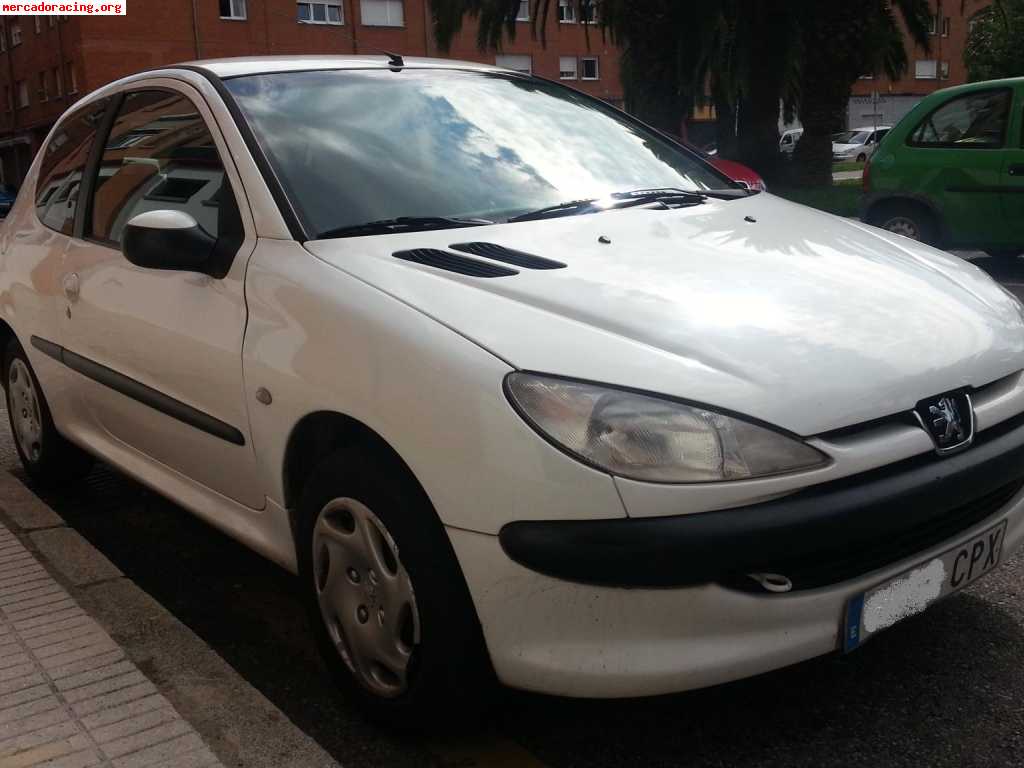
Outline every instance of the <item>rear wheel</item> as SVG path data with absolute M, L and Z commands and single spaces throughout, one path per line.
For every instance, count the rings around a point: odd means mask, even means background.
M 867 157 L 866 154 L 862 153 L 856 157 L 857 162 L 862 163 L 866 162 Z
M 923 206 L 910 203 L 892 203 L 879 209 L 869 217 L 871 223 L 885 230 L 934 246 L 937 242 L 937 227 L 933 217 Z
M 301 584 L 312 627 L 323 657 L 341 688 L 370 718 L 407 731 L 442 728 L 480 718 L 495 686 L 476 613 L 448 537 L 424 493 L 402 464 L 385 450 L 361 447 L 341 450 L 321 462 L 308 481 L 300 503 L 299 560 Z
M 4 364 L 4 383 L 9 421 L 17 452 L 26 471 L 33 480 L 45 484 L 58 485 L 79 479 L 89 471 L 94 461 L 90 456 L 61 436 L 55 427 L 46 401 L 27 356 L 17 339 L 11 339 L 5 351 Z

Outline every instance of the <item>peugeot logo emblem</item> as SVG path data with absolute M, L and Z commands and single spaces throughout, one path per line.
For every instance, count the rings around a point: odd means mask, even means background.
M 958 451 L 968 447 L 974 439 L 974 414 L 970 397 L 965 391 L 945 394 L 923 400 L 915 407 L 915 415 L 919 423 L 930 436 L 938 453 L 942 455 Z

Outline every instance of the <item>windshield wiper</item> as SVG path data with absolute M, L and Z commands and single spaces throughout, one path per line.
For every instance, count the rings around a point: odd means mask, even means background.
M 335 228 L 319 233 L 316 239 L 324 239 L 361 236 L 402 232 L 409 232 L 459 228 L 489 225 L 496 222 L 486 219 L 477 218 L 433 217 L 429 216 L 415 217 L 404 216 Z
M 750 192 L 744 189 L 685 190 L 673 188 L 657 188 L 614 193 L 604 198 L 593 198 L 564 202 L 512 217 L 506 220 L 512 223 L 526 221 L 594 213 L 656 203 L 662 203 L 669 207 L 682 207 L 701 204 L 709 197 L 721 199 L 735 199 L 748 196 Z

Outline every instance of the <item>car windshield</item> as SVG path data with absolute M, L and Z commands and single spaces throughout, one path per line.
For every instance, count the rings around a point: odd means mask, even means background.
M 833 138 L 834 143 L 845 144 L 864 144 L 867 140 L 869 132 L 865 131 L 846 131 L 834 135 Z
M 244 76 L 226 81 L 311 237 L 323 237 L 342 230 L 371 232 L 372 224 L 425 219 L 443 227 L 442 219 L 472 223 L 499 222 L 546 207 L 640 189 L 713 190 L 737 187 L 700 159 L 600 101 L 554 83 L 499 73 L 405 69 L 310 71 Z

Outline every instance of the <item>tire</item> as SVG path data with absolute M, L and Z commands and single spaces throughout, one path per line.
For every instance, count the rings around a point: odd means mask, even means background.
M 44 485 L 62 485 L 81 479 L 93 465 L 92 457 L 68 441 L 57 431 L 40 384 L 22 347 L 15 337 L 8 342 L 4 356 L 3 369 L 7 411 L 15 447 L 23 466 L 32 480 Z
M 866 155 L 862 153 L 862 154 L 858 155 L 856 159 L 857 162 L 862 163 L 866 162 L 866 158 L 867 159 Z
M 929 245 L 938 245 L 938 231 L 932 215 L 922 206 L 906 203 L 896 203 L 882 207 L 870 217 L 871 223 L 885 230 L 902 235 Z
M 385 449 L 361 445 L 337 451 L 316 466 L 300 499 L 297 537 L 300 586 L 313 632 L 323 658 L 341 690 L 372 720 L 400 730 L 416 732 L 446 730 L 482 720 L 497 687 L 473 603 L 449 540 L 426 495 L 404 466 Z

